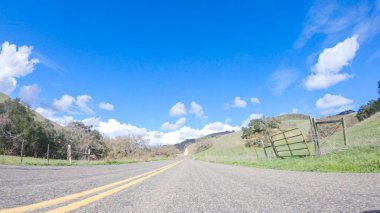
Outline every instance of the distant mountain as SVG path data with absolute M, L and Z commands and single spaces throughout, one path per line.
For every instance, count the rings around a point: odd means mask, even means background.
M 342 112 L 341 112 L 338 114 L 336 115 L 346 115 L 356 112 L 353 110 L 347 110 Z
M 178 143 L 174 145 L 178 150 L 183 151 L 189 145 L 197 142 L 197 140 L 208 138 L 211 138 L 224 135 L 233 133 L 235 131 L 223 131 L 225 132 L 220 132 L 207 135 L 203 137 L 195 139 L 188 139 L 180 143 Z

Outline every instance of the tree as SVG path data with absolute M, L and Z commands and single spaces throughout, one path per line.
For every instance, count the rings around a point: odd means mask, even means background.
M 106 157 L 106 155 L 108 151 L 109 150 L 104 141 L 102 136 L 97 130 L 93 130 L 91 126 L 87 126 L 81 122 L 75 121 L 76 122 L 72 122 L 66 127 L 69 129 L 71 136 L 71 143 L 72 149 L 77 150 L 83 153 L 87 153 L 88 149 L 92 150 L 91 151 L 91 155 L 95 158 L 98 159 Z
M 279 128 L 280 121 L 277 120 L 273 118 L 269 119 L 255 119 L 251 120 L 247 127 L 243 127 L 242 129 L 243 133 L 241 137 L 246 140 L 245 145 L 245 146 L 250 147 L 254 146 L 255 145 L 261 145 L 261 142 L 269 143 L 269 142 L 266 138 L 266 134 L 267 134 L 272 131 Z
M 377 99 L 379 100 L 370 100 L 366 105 L 362 105 L 359 109 L 356 116 L 360 122 L 361 121 L 364 120 L 368 118 L 374 114 L 380 111 L 380 98 Z

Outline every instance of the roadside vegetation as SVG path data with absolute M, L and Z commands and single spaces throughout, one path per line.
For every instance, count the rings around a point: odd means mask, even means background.
M 42 165 L 47 164 L 47 155 L 49 152 L 49 164 L 56 165 L 67 165 L 67 146 L 70 145 L 72 150 L 73 165 L 84 165 L 129 163 L 139 161 L 146 161 L 172 158 L 176 156 L 177 150 L 172 146 L 148 146 L 147 142 L 141 137 L 133 136 L 128 136 L 113 138 L 105 138 L 96 130 L 89 126 L 77 121 L 71 123 L 64 127 L 51 122 L 32 110 L 18 99 L 13 100 L 0 93 L 0 164 L 21 164 L 20 157 L 22 149 L 24 158 L 23 164 L 30 165 Z M 78 160 L 84 160 L 83 162 Z
M 354 121 L 355 113 L 351 114 L 345 115 L 350 121 L 348 131 L 348 140 L 349 146 L 343 147 L 343 139 L 342 132 L 338 132 L 331 136 L 322 140 L 321 145 L 326 154 L 321 156 L 315 156 L 300 158 L 294 158 L 278 159 L 274 158 L 274 153 L 269 151 L 268 155 L 273 157 L 267 159 L 261 148 L 257 147 L 255 153 L 255 149 L 245 146 L 245 141 L 239 138 L 243 132 L 238 132 L 213 139 L 211 148 L 195 154 L 193 158 L 201 160 L 218 163 L 265 168 L 301 171 L 338 172 L 380 172 L 380 113 L 375 114 L 359 123 Z M 295 116 L 293 117 L 289 115 L 286 119 L 281 121 L 281 129 L 284 125 L 294 127 L 299 127 L 306 136 L 310 126 L 309 121 L 300 117 Z M 312 143 L 308 143 L 309 149 L 313 150 L 314 148 Z

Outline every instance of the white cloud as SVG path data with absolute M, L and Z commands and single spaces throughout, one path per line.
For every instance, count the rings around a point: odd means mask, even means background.
M 17 48 L 15 44 L 9 44 L 9 42 L 3 42 L 0 57 L 0 92 L 10 95 L 16 87 L 17 83 L 16 79 L 27 75 L 33 72 L 35 65 L 39 62 L 38 59 L 29 59 L 32 49 L 32 47 L 25 46 L 21 46 Z
M 240 97 L 235 97 L 234 102 L 232 105 L 232 107 L 241 108 L 245 108 L 247 107 L 247 103 L 244 99 L 243 101 Z
M 256 97 L 253 97 L 250 99 L 253 104 L 261 104 L 260 100 Z
M 56 99 L 53 100 L 52 107 L 56 110 L 61 112 L 65 112 L 69 111 L 71 106 L 75 99 L 71 96 L 66 94 L 59 99 L 58 100 Z
M 183 117 L 179 119 L 173 124 L 169 123 L 170 122 L 164 122 L 166 123 L 162 124 L 161 129 L 166 130 L 176 130 L 180 128 L 185 124 L 186 120 L 186 119 L 187 118 Z
M 87 104 L 92 98 L 91 96 L 87 95 L 79 95 L 81 96 L 77 96 L 76 100 L 76 104 L 80 109 L 82 111 L 87 114 L 94 114 L 94 111 L 90 108 L 89 108 Z
M 104 135 L 113 138 L 120 136 L 135 135 L 141 136 L 148 141 L 150 145 L 165 144 L 175 144 L 183 141 L 187 139 L 197 138 L 205 136 L 214 133 L 228 131 L 239 131 L 240 127 L 235 126 L 231 126 L 220 122 L 216 122 L 207 124 L 201 129 L 194 129 L 187 126 L 182 127 L 176 130 L 168 132 L 154 131 L 148 131 L 144 128 L 140 128 L 133 125 L 129 124 L 122 123 L 114 119 L 110 119 L 106 122 L 102 121 L 99 121 L 99 118 L 89 118 L 82 121 L 89 121 L 93 122 L 94 128 Z
M 341 95 L 337 95 L 325 94 L 324 96 L 316 101 L 316 106 L 319 111 L 320 109 L 321 114 L 323 115 L 336 114 L 346 110 L 352 109 L 352 106 L 353 100 L 349 99 L 346 98 Z
M 347 73 L 340 73 L 344 66 L 348 66 L 355 56 L 358 49 L 359 49 L 358 36 L 359 35 L 355 35 L 349 38 L 348 38 L 331 48 L 325 48 L 319 56 L 318 61 L 312 69 L 312 73 L 304 82 L 307 90 L 325 89 L 338 83 L 345 80 L 350 77 Z
M 249 117 L 242 122 L 241 127 L 247 127 L 251 120 L 258 119 L 262 118 L 263 116 L 263 114 L 250 114 Z
M 191 107 L 189 111 L 189 113 L 195 114 L 197 118 L 204 119 L 208 118 L 207 117 L 206 115 L 205 117 L 202 106 L 197 103 L 194 101 L 191 102 Z
M 103 109 L 104 110 L 113 111 L 114 110 L 114 106 L 112 104 L 104 102 L 100 102 L 102 103 L 99 103 L 99 108 Z
M 36 112 L 43 116 L 44 117 L 48 119 L 49 119 L 54 116 L 54 112 L 53 110 L 40 107 L 38 107 L 37 109 L 36 107 Z
M 297 108 L 293 108 L 292 111 L 288 112 L 283 112 L 278 115 L 282 116 L 280 115 L 293 114 L 298 114 L 299 113 L 299 109 Z
M 295 69 L 287 68 L 280 68 L 273 72 L 269 78 L 270 90 L 272 94 L 277 96 L 281 95 L 284 91 L 296 81 L 298 77 L 298 75 Z
M 98 127 L 95 127 L 98 131 L 107 136 L 113 138 L 120 136 L 132 135 L 147 136 L 148 132 L 145 128 L 139 128 L 130 124 L 121 123 L 118 121 L 114 119 L 110 119 L 106 122 L 100 121 Z
M 211 134 L 219 132 L 230 131 L 239 131 L 240 127 L 235 126 L 231 126 L 227 124 L 224 124 L 220 122 L 213 122 L 215 123 L 210 123 L 205 125 L 202 129 L 194 129 L 186 126 L 179 129 L 180 130 L 172 131 L 167 133 L 159 134 L 155 133 L 161 138 L 155 142 L 159 141 L 160 144 L 175 144 L 183 141 L 187 139 L 197 138 L 205 136 Z
M 173 117 L 176 117 L 181 116 L 187 114 L 185 106 L 182 102 L 179 102 L 177 103 L 173 106 L 171 108 L 169 112 L 169 115 Z
M 92 126 L 96 127 L 100 125 L 99 124 L 101 120 L 101 118 L 99 117 L 91 117 L 87 118 L 80 121 L 87 126 Z
M 37 84 L 34 84 L 30 85 L 21 87 L 20 91 L 19 92 L 19 98 L 24 102 L 30 105 L 32 105 L 35 101 L 37 97 L 40 90 Z
M 47 119 L 48 119 L 62 126 L 65 126 L 71 122 L 75 121 L 73 120 L 75 119 L 71 116 L 64 115 L 60 116 L 56 116 L 56 112 L 55 112 L 51 109 L 41 108 L 43 107 L 39 107 L 37 108 L 36 109 L 37 114 L 38 113 Z

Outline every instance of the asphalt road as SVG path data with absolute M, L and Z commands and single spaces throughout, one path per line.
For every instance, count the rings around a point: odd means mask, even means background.
M 295 172 L 260 169 L 231 166 L 188 160 L 179 161 L 162 161 L 122 165 L 81 167 L 25 167 L 0 165 L 0 209 L 11 210 L 8 208 L 19 207 L 16 211 L 31 208 L 31 204 L 37 204 L 36 212 L 43 212 L 51 210 L 55 212 L 64 212 L 73 210 L 75 212 L 362 212 L 372 210 L 380 210 L 380 174 L 346 174 L 324 173 Z M 112 183 L 116 184 L 109 187 L 102 187 L 99 191 L 77 194 L 83 192 Z

